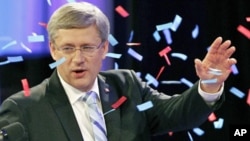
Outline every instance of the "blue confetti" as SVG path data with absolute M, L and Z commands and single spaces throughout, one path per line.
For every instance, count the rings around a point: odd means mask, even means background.
M 140 111 L 144 111 L 149 109 L 153 107 L 153 105 L 151 101 L 148 101 L 142 104 L 138 105 L 137 104 L 137 109 Z
M 170 29 L 167 29 L 163 30 L 163 32 L 165 36 L 165 38 L 168 44 L 172 44 L 173 41 L 172 40 L 171 34 L 169 30 Z
M 112 34 L 109 34 L 108 38 L 109 42 L 112 46 L 114 46 L 118 44 L 118 42 L 114 37 Z
M 221 129 L 223 127 L 224 119 L 220 118 L 218 119 L 220 120 L 213 122 L 215 130 L 216 129 Z
M 243 98 L 245 95 L 243 92 L 238 89 L 234 87 L 232 87 L 231 89 L 230 87 L 230 92 L 236 96 L 240 98 Z
M 147 81 L 148 86 L 150 84 L 152 84 L 156 87 L 158 87 L 159 83 L 152 75 L 148 74 L 146 74 L 145 78 Z
M 107 53 L 106 56 L 109 57 L 113 58 L 120 59 L 122 55 L 121 54 L 111 53 Z
M 173 26 L 172 24 L 171 29 L 175 32 L 178 28 L 182 21 L 182 18 L 178 15 L 176 15 L 174 21 L 173 22 Z
M 181 78 L 180 81 L 185 84 L 189 87 L 192 87 L 193 85 L 194 84 L 185 78 Z
M 202 80 L 201 79 L 201 83 L 207 84 L 216 83 L 217 82 L 217 78 L 213 78 L 215 79 Z
M 195 40 L 196 39 L 199 33 L 199 26 L 197 24 L 192 32 L 192 36 Z
M 54 62 L 50 64 L 49 65 L 50 68 L 52 69 L 60 65 L 66 60 L 64 56 L 63 58 L 60 59 L 55 62 Z
M 44 42 L 44 36 L 42 35 L 37 35 L 33 36 L 28 36 L 28 42 Z
M 158 31 L 160 31 L 171 28 L 173 24 L 174 23 L 170 22 L 169 23 L 158 25 L 156 25 L 157 32 Z
M 205 133 L 202 129 L 198 128 L 193 128 L 193 132 L 197 134 L 199 136 L 201 136 Z
M 128 50 L 128 54 L 129 54 L 135 58 L 136 59 L 140 61 L 142 61 L 143 57 L 144 56 L 142 56 L 138 53 L 132 49 L 130 47 Z
M 182 53 L 171 53 L 172 58 L 173 57 L 176 57 L 181 59 L 185 61 L 187 59 L 187 55 L 186 55 Z
M 158 42 L 159 42 L 161 38 L 159 32 L 156 30 L 153 34 L 154 39 Z

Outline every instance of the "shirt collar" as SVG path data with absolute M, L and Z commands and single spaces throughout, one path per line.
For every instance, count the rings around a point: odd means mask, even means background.
M 86 92 L 83 92 L 78 89 L 75 88 L 63 80 L 63 79 L 59 73 L 58 71 L 59 80 L 60 80 L 65 91 L 67 96 L 68 96 L 70 103 L 73 104 L 78 101 L 81 97 L 86 95 Z M 94 84 L 92 88 L 91 87 L 90 91 L 93 91 L 97 93 L 99 99 L 100 99 L 99 88 L 98 83 L 98 79 L 96 78 L 94 82 Z

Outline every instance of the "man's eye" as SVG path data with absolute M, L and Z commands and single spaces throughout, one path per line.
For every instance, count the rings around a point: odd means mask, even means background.
M 61 48 L 65 51 L 70 51 L 75 49 L 71 47 L 63 47 L 65 48 Z
M 81 48 L 84 50 L 90 50 L 94 48 L 93 46 L 85 46 Z

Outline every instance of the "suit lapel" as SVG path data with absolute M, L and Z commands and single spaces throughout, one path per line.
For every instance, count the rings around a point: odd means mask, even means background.
M 48 90 L 48 95 L 47 95 L 52 107 L 56 113 L 59 120 L 60 120 L 63 127 L 70 141 L 83 141 L 79 126 L 78 125 L 72 108 L 64 90 L 61 84 L 57 75 L 56 71 L 55 70 L 51 77 Z
M 103 77 L 99 75 L 98 77 L 99 89 L 102 102 L 102 106 L 103 110 L 104 113 L 108 112 L 113 109 L 112 108 L 111 105 L 116 102 L 119 98 L 117 93 L 106 83 L 106 79 Z M 120 108 L 119 108 L 114 111 L 109 113 L 108 113 L 104 116 L 107 130 L 108 138 L 109 141 L 115 141 L 120 140 L 121 135 L 120 137 L 121 132 L 120 130 L 121 126 L 120 113 Z

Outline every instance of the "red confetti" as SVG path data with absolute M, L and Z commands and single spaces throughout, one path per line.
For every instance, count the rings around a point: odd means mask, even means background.
M 250 90 L 249 88 L 247 99 L 247 101 L 246 101 L 249 106 L 250 106 Z
M 116 7 L 115 10 L 117 12 L 123 17 L 124 17 L 124 18 L 129 16 L 129 14 L 123 7 L 119 5 L 119 6 Z
M 250 39 L 250 30 L 245 27 L 241 25 L 240 24 L 237 28 L 237 30 L 249 39 Z
M 173 135 L 173 132 L 168 132 L 168 135 L 171 136 Z
M 167 47 L 160 51 L 159 54 L 161 57 L 164 56 L 168 64 L 168 65 L 172 65 L 171 64 L 168 58 L 167 53 L 168 53 L 172 50 L 168 45 Z
M 23 79 L 21 80 L 24 92 L 24 96 L 26 97 L 30 96 L 29 84 L 28 83 L 27 79 Z
M 47 28 L 47 24 L 43 22 L 42 22 L 37 23 L 41 26 L 45 27 L 46 28 Z
M 246 21 L 249 22 L 250 22 L 250 17 L 246 17 Z
M 211 113 L 208 118 L 209 121 L 212 122 L 216 120 L 217 118 L 215 114 L 213 113 Z
M 165 66 L 162 66 L 156 78 L 158 80 L 159 77 L 162 73 L 165 68 Z
M 111 107 L 114 109 L 116 109 L 122 105 L 127 99 L 125 96 L 122 96 L 120 99 L 113 104 L 112 105 Z

